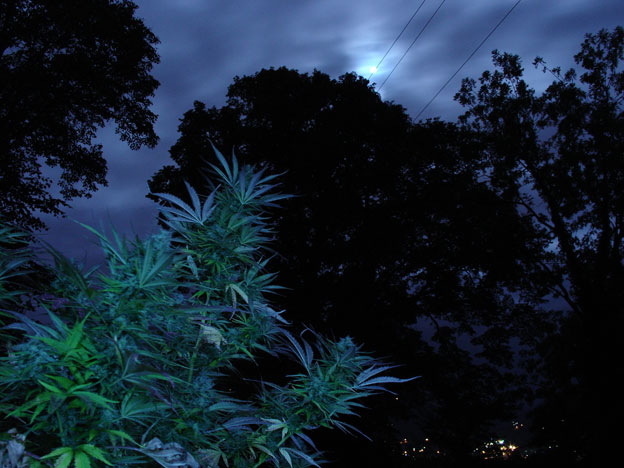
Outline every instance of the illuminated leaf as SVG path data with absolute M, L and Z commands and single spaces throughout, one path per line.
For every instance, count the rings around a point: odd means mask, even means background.
M 220 331 L 216 328 L 211 326 L 205 325 L 200 325 L 201 331 L 201 336 L 203 340 L 217 347 L 217 349 L 220 349 L 221 344 L 226 343 L 226 341 Z
M 77 449 L 82 451 L 88 454 L 88 455 L 101 461 L 108 465 L 113 466 L 106 458 L 102 450 L 95 446 L 91 444 L 83 444 L 79 446 L 78 445 Z M 78 457 L 78 451 L 76 455 Z M 120 431 L 114 431 L 117 432 L 122 432 Z

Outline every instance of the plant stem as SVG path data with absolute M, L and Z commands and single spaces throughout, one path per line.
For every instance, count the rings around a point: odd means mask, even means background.
M 191 360 L 189 369 L 188 380 L 187 378 L 188 383 L 190 383 L 192 378 L 194 366 L 194 362 L 196 358 L 197 354 L 197 349 L 198 349 L 201 338 L 201 329 L 200 329 L 194 348 L 193 355 L 192 353 Z

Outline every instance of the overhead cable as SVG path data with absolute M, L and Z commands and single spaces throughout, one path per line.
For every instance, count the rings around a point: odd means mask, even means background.
M 442 1 L 438 7 L 425 24 L 418 34 L 414 40 L 410 45 L 394 67 L 377 90 L 377 92 L 381 90 L 388 79 L 403 59 L 407 53 L 416 42 L 438 12 L 446 0 L 442 0 Z
M 375 70 L 379 69 L 379 67 L 385 58 L 396 43 L 413 19 L 422 7 L 426 1 L 427 0 L 423 0 L 419 7 L 416 10 L 403 29 L 395 39 L 389 49 L 388 49 L 375 68 Z M 368 79 L 370 82 L 372 75 L 376 72 L 372 72 L 369 77 Z
M 453 74 L 442 86 L 437 92 L 421 110 L 414 119 L 417 120 L 420 116 L 429 106 L 443 90 L 461 70 L 475 54 L 480 48 L 487 40 L 505 20 L 518 5 L 522 0 L 518 0 L 507 12 L 498 23 L 488 34 L 474 50 L 462 64 Z

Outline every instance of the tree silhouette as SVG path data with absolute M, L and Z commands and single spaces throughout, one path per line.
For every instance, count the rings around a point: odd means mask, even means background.
M 158 140 L 152 128 L 157 116 L 149 110 L 150 99 L 159 83 L 148 73 L 159 58 L 154 46 L 159 40 L 134 14 L 137 7 L 133 2 L 125 0 L 66 0 L 53 2 L 41 0 L 2 0 L 0 4 L 0 195 L 0 207 L 6 218 L 29 230 L 46 228 L 44 224 L 32 214 L 33 210 L 59 215 L 68 200 L 78 196 L 90 197 L 97 184 L 108 185 L 105 178 L 107 169 L 100 145 L 92 143 L 97 131 L 108 121 L 115 121 L 117 134 L 134 150 L 146 145 L 152 148 Z M 53 181 L 40 173 L 43 160 L 50 167 L 59 166 L 62 170 L 59 182 L 62 199 L 56 198 L 47 192 Z M 81 182 L 82 188 L 74 187 Z
M 593 466 L 603 466 L 603 448 L 613 441 L 623 414 L 621 399 L 616 390 L 624 372 L 620 358 L 620 331 L 624 322 L 624 266 L 622 262 L 624 227 L 624 130 L 622 108 L 624 92 L 624 73 L 621 68 L 624 46 L 624 28 L 618 27 L 611 32 L 604 30 L 587 35 L 574 61 L 585 70 L 578 79 L 573 69 L 563 74 L 559 68 L 550 69 L 540 57 L 533 64 L 553 74 L 556 79 L 540 97 L 522 79 L 522 67 L 518 56 L 493 52 L 494 72 L 484 72 L 477 85 L 474 80 L 465 79 L 456 99 L 470 109 L 460 120 L 479 134 L 484 148 L 484 171 L 489 185 L 503 201 L 513 204 L 534 238 L 543 247 L 537 256 L 530 258 L 519 256 L 518 261 L 527 270 L 527 285 L 542 288 L 546 285 L 552 295 L 565 301 L 569 310 L 561 315 L 552 314 L 553 331 L 539 347 L 545 358 L 541 367 L 546 379 L 541 396 L 547 401 L 538 419 L 544 428 L 543 441 L 590 459 Z
M 377 410 L 364 421 L 376 441 L 398 439 L 386 431 L 385 414 L 408 415 L 410 407 L 429 406 L 417 415 L 420 424 L 429 428 L 436 424 L 449 450 L 466 453 L 466 447 L 453 447 L 459 439 L 469 446 L 483 435 L 489 421 L 512 409 L 514 378 L 504 370 L 513 363 L 509 340 L 525 328 L 529 299 L 541 297 L 533 292 L 525 302 L 512 299 L 525 272 L 515 261 L 516 255 L 531 255 L 541 247 L 528 242 L 526 228 L 514 210 L 476 177 L 480 154 L 472 132 L 437 120 L 414 125 L 400 105 L 382 101 L 366 80 L 351 73 L 334 80 L 316 70 L 310 75 L 284 68 L 263 70 L 252 76 L 236 77 L 229 88 L 227 104 L 219 109 L 197 102 L 184 116 L 179 127 L 180 137 L 169 153 L 178 166 L 166 166 L 148 182 L 151 191 L 170 193 L 185 199 L 184 181 L 201 188 L 201 172 L 211 155 L 210 141 L 225 149 L 237 145 L 236 154 L 247 163 L 263 164 L 275 172 L 286 172 L 282 179 L 286 191 L 300 196 L 285 202 L 286 210 L 278 214 L 276 251 L 280 282 L 297 293 L 284 292 L 277 300 L 300 320 L 326 333 L 347 334 L 370 343 L 389 356 L 411 363 L 423 377 L 418 386 L 405 391 L 397 403 L 377 402 Z M 461 336 L 470 335 L 485 361 L 476 364 L 456 340 Z M 420 320 L 430 324 L 440 354 L 421 340 L 421 332 L 411 326 Z M 378 447 L 381 458 L 388 456 L 388 447 Z M 361 454 L 370 461 L 370 448 Z M 435 412 L 436 405 L 447 410 Z

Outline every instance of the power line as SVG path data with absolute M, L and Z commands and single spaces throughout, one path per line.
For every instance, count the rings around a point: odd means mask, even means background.
M 462 69 L 480 48 L 487 40 L 505 20 L 518 5 L 522 0 L 517 0 L 517 1 L 502 18 L 497 24 L 473 51 L 469 56 L 463 63 L 444 84 L 425 106 L 422 109 L 415 118 L 416 121 L 419 117 L 429 106 L 442 91 Z
M 418 34 L 414 40 L 407 49 L 403 55 L 399 60 L 395 66 L 388 75 L 377 91 L 380 91 L 383 87 L 385 83 L 403 59 L 407 53 L 415 43 L 424 31 L 440 9 L 446 0 L 443 0 L 435 11 L 431 16 L 423 27 Z
M 423 0 L 419 7 L 416 10 L 403 29 L 396 38 L 390 47 L 379 62 L 375 68 L 375 70 L 377 70 L 387 55 L 396 43 L 405 30 L 419 11 L 422 7 L 426 1 L 427 0 Z M 372 75 L 376 72 L 372 72 L 368 79 L 370 81 Z

